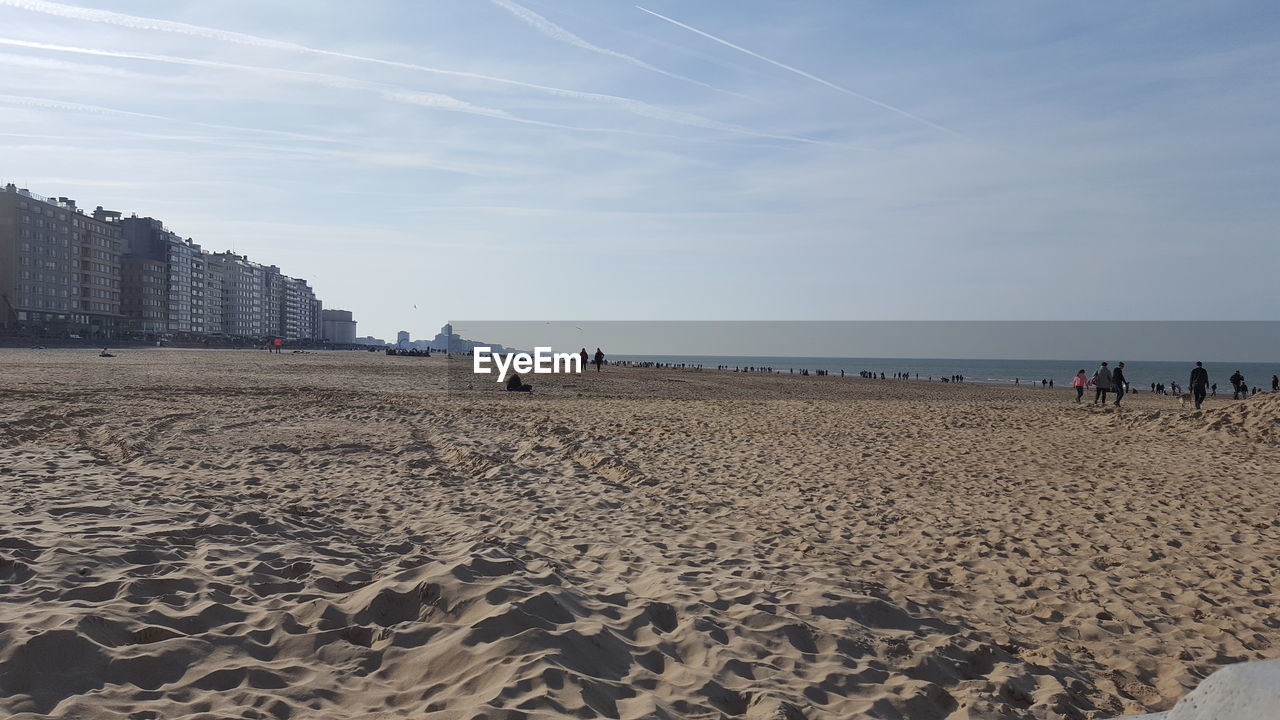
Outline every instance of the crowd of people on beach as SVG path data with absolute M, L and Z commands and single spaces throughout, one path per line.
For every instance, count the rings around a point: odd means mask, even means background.
M 1073 385 L 1076 390 L 1076 403 L 1080 403 L 1086 390 L 1091 387 L 1095 390 L 1093 405 L 1106 405 L 1108 392 L 1114 395 L 1114 406 L 1119 407 L 1125 394 L 1137 392 L 1124 377 L 1124 362 L 1119 362 L 1114 369 L 1108 369 L 1108 362 L 1102 362 L 1092 375 L 1087 375 L 1085 369 L 1080 369 L 1073 380 Z M 1173 380 L 1167 385 L 1160 382 L 1152 382 L 1150 386 L 1151 394 L 1179 396 L 1194 403 L 1195 409 L 1200 409 L 1206 397 L 1217 396 L 1217 383 L 1210 383 L 1207 370 L 1201 361 L 1191 370 L 1186 388 Z M 1236 370 L 1228 379 L 1233 388 L 1233 400 L 1243 399 L 1264 391 L 1258 387 L 1250 387 L 1240 371 Z M 1271 379 L 1271 392 L 1280 392 L 1280 376 L 1273 375 Z M 1052 380 L 1048 386 L 1052 388 Z
M 1138 393 L 1125 375 L 1125 362 L 1117 362 L 1113 368 L 1105 361 L 1091 374 L 1080 368 L 1071 383 L 1076 392 L 1075 403 L 1083 402 L 1085 391 L 1094 390 L 1093 406 L 1106 405 L 1109 399 L 1115 407 L 1120 407 L 1125 396 Z M 1198 362 L 1192 371 L 1187 385 L 1189 392 L 1174 380 L 1169 383 L 1152 382 L 1150 386 L 1151 394 L 1184 396 L 1199 410 L 1206 396 L 1217 396 L 1217 383 L 1209 383 L 1203 364 Z M 647 361 L 623 361 L 615 363 L 627 367 L 665 369 L 690 369 L 701 371 L 703 366 L 684 363 L 670 363 Z M 920 373 L 898 371 L 888 375 L 884 372 L 862 370 L 857 372 L 857 378 L 875 380 L 920 380 Z M 1240 399 L 1265 391 L 1261 388 L 1249 386 L 1238 369 L 1229 379 L 1233 388 L 1233 399 Z M 718 371 L 749 373 L 782 374 L 783 370 L 768 366 L 733 366 L 722 364 L 715 367 Z M 788 368 L 787 374 L 806 376 L 832 376 L 832 372 L 826 369 Z M 1027 384 L 1049 390 L 1055 389 L 1055 379 L 1043 377 L 1038 383 L 1032 381 Z M 944 383 L 961 383 L 967 379 L 962 373 L 937 378 Z M 1280 376 L 1273 375 L 1271 379 L 1271 392 L 1280 392 Z M 1023 386 L 1020 378 L 1014 378 L 1014 385 Z M 846 377 L 846 371 L 842 369 L 837 372 L 841 378 Z M 935 378 L 928 375 L 927 380 L 932 383 Z

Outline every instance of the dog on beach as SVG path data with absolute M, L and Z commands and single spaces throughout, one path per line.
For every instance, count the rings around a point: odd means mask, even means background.
M 1180 401 L 1181 407 L 1185 408 L 1189 404 L 1193 403 L 1193 399 L 1191 393 L 1183 393 L 1178 396 Z

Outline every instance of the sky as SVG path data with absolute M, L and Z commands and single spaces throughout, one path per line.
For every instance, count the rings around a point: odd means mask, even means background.
M 1266 1 L 1050 2 L 1007 0 L 892 2 L 761 0 L 445 0 L 330 2 L 96 0 L 90 3 L 0 0 L 0 178 L 39 193 L 155 218 L 211 250 L 231 249 L 310 281 L 326 306 L 353 310 L 361 335 L 431 337 L 448 318 L 626 320 L 1220 320 L 1276 320 L 1280 175 L 1280 5 Z

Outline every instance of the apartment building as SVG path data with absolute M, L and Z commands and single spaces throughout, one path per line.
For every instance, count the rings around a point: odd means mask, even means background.
M 47 198 L 9 184 L 0 193 L 0 328 L 56 335 L 107 338 L 123 333 L 195 337 L 213 334 L 256 338 L 279 337 L 290 340 L 323 339 L 322 304 L 306 280 L 283 275 L 279 267 L 263 265 L 231 252 L 207 252 L 189 238 L 183 238 L 155 218 L 133 216 L 122 219 L 119 213 L 98 208 L 88 216 L 66 197 Z
M 224 321 L 224 284 L 223 267 L 213 260 L 212 253 L 202 250 L 201 263 L 205 296 L 205 316 L 204 321 L 205 333 L 221 335 L 226 333 Z
M 250 261 L 245 257 L 230 252 L 210 253 L 206 260 L 210 272 L 219 274 L 221 282 L 221 316 L 222 332 L 229 335 L 260 338 L 273 334 L 273 329 L 268 325 L 267 306 L 267 267 Z
M 122 245 L 119 214 L 99 208 L 87 216 L 71 198 L 42 196 L 8 183 L 0 192 L 0 327 L 104 339 L 115 337 L 121 321 Z
M 133 216 L 120 221 L 125 248 L 126 283 L 125 296 L 128 300 L 123 310 L 135 329 L 150 332 L 176 334 L 206 333 L 207 313 L 205 291 L 205 261 L 200 246 L 165 228 L 162 222 L 153 218 Z M 158 263 L 164 270 L 163 324 L 154 322 L 154 308 L 148 306 L 151 276 L 147 271 Z M 129 287 L 135 278 L 144 284 Z
M 306 280 L 284 276 L 283 321 L 280 336 L 288 340 L 322 338 L 322 311 L 321 304 Z
M 168 333 L 167 288 L 168 271 L 164 261 L 126 254 L 122 259 L 122 303 L 121 310 L 131 331 L 158 334 Z

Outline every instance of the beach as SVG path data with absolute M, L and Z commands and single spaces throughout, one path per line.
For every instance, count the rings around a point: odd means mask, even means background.
M 533 393 L 506 393 L 493 381 L 449 379 L 446 358 L 394 357 L 364 352 L 268 352 L 122 349 L 111 359 L 83 350 L 0 350 L 0 715 L 22 718 L 553 718 L 1104 718 L 1166 709 L 1218 666 L 1280 655 L 1276 646 L 1280 527 L 1280 395 L 1211 398 L 1199 413 L 1166 396 L 1126 395 L 1123 408 L 1076 405 L 1073 390 L 605 366 L 578 376 L 530 376 Z

